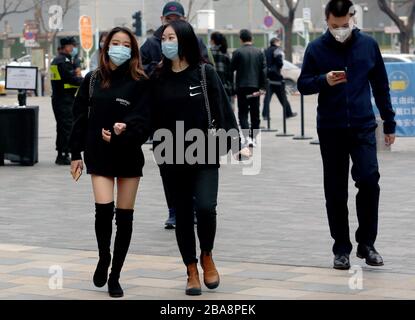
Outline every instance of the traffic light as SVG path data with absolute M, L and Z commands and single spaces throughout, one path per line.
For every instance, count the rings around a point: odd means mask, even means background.
M 132 17 L 133 19 L 133 24 L 132 24 L 134 32 L 137 37 L 141 37 L 142 35 L 142 15 L 141 11 L 138 11 L 134 13 Z

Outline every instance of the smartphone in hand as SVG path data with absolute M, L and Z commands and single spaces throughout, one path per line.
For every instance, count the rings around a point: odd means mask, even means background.
M 332 71 L 333 75 L 338 79 L 342 79 L 346 78 L 346 72 L 344 71 Z
M 82 174 L 82 169 L 78 168 L 75 172 L 71 173 L 74 180 L 77 182 L 80 178 Z

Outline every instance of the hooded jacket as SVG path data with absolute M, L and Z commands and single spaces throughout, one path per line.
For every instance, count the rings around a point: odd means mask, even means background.
M 388 78 L 380 50 L 376 41 L 358 29 L 353 29 L 351 38 L 343 44 L 335 40 L 329 31 L 310 43 L 306 50 L 301 73 L 298 82 L 298 89 L 304 95 L 314 94 L 318 93 L 317 128 L 365 128 L 377 125 L 371 101 L 371 90 L 383 121 L 384 121 L 384 134 L 394 134 L 396 124 L 394 120 L 395 113 L 391 103 Z M 329 85 L 326 79 L 326 74 L 331 71 L 341 71 L 346 71 L 347 82 L 333 86 Z

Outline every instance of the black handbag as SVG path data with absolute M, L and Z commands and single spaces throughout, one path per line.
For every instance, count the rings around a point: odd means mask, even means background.
M 212 114 L 208 94 L 208 89 L 206 71 L 206 64 L 200 64 L 201 78 L 201 85 L 204 97 L 206 110 L 208 119 L 208 136 L 210 135 L 214 137 L 218 144 L 218 135 L 217 133 L 218 129 L 223 130 L 217 127 L 215 119 L 212 118 Z M 220 156 L 227 155 L 232 148 L 232 138 L 227 136 L 227 147 L 225 151 L 217 145 L 217 151 Z

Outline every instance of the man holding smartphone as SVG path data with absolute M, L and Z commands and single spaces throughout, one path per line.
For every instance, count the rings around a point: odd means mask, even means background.
M 395 115 L 391 103 L 388 78 L 378 45 L 375 40 L 354 27 L 355 8 L 350 0 L 330 0 L 325 10 L 328 28 L 327 32 L 309 44 L 306 50 L 301 73 L 298 83 L 298 90 L 305 95 L 318 93 L 317 126 L 324 171 L 324 187 L 327 212 L 331 235 L 334 240 L 334 269 L 349 269 L 352 246 L 349 234 L 348 211 L 348 182 L 350 157 L 352 161 L 351 174 L 357 188 L 356 207 L 359 225 L 356 235 L 358 257 L 364 259 L 369 266 L 383 266 L 383 259 L 374 247 L 378 229 L 379 181 L 380 177 L 378 167 L 375 130 L 377 125 L 371 102 L 371 88 L 382 119 L 386 145 L 394 144 L 395 136 Z

